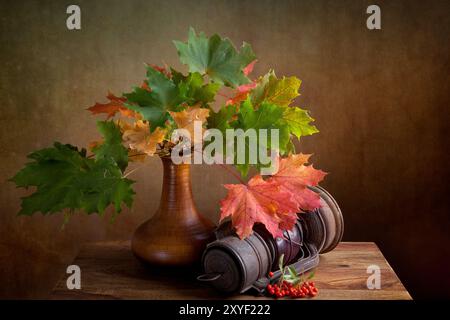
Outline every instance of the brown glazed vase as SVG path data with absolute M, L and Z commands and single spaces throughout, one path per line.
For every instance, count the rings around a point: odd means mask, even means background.
M 213 241 L 213 234 L 214 224 L 198 213 L 192 195 L 189 164 L 174 164 L 170 157 L 161 157 L 164 170 L 163 185 L 159 208 L 152 218 L 140 225 L 135 232 L 132 239 L 132 251 L 139 259 L 152 265 L 169 266 L 184 266 L 195 265 L 199 263 L 203 252 L 208 242 Z

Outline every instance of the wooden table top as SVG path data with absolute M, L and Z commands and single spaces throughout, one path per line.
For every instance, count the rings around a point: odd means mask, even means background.
M 131 252 L 129 241 L 117 241 L 115 242 L 103 242 L 88 244 L 83 247 L 73 263 L 81 268 L 81 289 L 67 290 L 66 281 L 69 275 L 64 274 L 51 294 L 50 299 L 225 299 L 266 299 L 266 297 L 258 297 L 252 294 L 245 294 L 229 297 L 220 296 L 213 288 L 195 279 L 199 271 L 184 268 L 184 269 L 157 268 L 145 266 L 136 260 Z M 409 294 L 374 242 L 342 242 L 332 251 L 320 256 L 320 263 L 315 272 L 314 281 L 320 293 L 315 299 L 411 299 Z M 367 290 L 367 280 L 370 275 L 366 272 L 369 265 L 379 265 L 381 272 L 381 289 Z

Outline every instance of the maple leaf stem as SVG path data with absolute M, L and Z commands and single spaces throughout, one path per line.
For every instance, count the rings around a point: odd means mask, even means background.
M 232 98 L 230 97 L 232 96 L 229 96 L 221 92 L 217 92 L 217 95 L 219 95 L 228 99 Z
M 129 157 L 129 158 L 141 156 L 148 155 L 144 153 L 138 153 L 140 154 L 135 154 L 127 156 Z M 90 159 L 96 156 L 94 155 L 96 154 L 92 154 L 90 155 L 85 158 Z
M 239 182 L 245 185 L 246 185 L 246 182 L 242 180 L 240 176 L 238 175 L 231 169 L 226 165 L 224 164 L 217 164 L 224 169 L 229 173 L 235 177 Z M 194 152 L 202 153 L 203 152 L 194 149 Z
M 142 168 L 146 165 L 144 164 L 142 165 L 137 167 L 131 170 L 127 173 L 123 175 L 123 178 L 127 178 L 129 175 Z
M 247 185 L 247 183 L 241 179 L 242 178 L 238 176 L 240 175 L 238 175 L 231 169 L 224 164 L 219 164 L 219 166 L 220 166 L 227 171 L 232 175 L 241 183 L 245 185 Z
M 128 156 L 129 158 L 141 156 L 148 155 L 145 153 L 140 153 L 138 154 L 133 154 Z

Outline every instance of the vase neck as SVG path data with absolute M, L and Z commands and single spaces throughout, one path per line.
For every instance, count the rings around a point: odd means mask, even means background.
M 190 164 L 174 164 L 170 157 L 161 157 L 163 165 L 163 185 L 160 204 L 160 212 L 168 212 L 177 215 L 181 212 L 195 212 L 195 207 L 192 195 L 190 175 Z

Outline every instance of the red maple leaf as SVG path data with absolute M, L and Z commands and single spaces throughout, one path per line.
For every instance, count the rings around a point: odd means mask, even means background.
M 230 98 L 226 101 L 226 105 L 233 105 L 237 104 L 242 101 L 246 100 L 247 97 L 250 91 L 255 88 L 257 84 L 256 81 L 252 81 L 251 83 L 242 85 L 236 88 L 236 93 L 234 97 Z M 248 76 L 253 70 L 254 66 L 257 61 L 258 60 L 254 60 L 243 69 L 244 76 Z
M 277 181 L 265 181 L 260 175 L 256 175 L 246 184 L 228 184 L 224 187 L 229 190 L 227 197 L 221 201 L 221 220 L 231 215 L 232 225 L 235 227 L 237 235 L 242 239 L 247 237 L 252 233 L 253 225 L 258 222 L 264 224 L 267 230 L 275 237 L 283 237 L 283 230 L 291 229 L 295 223 L 297 218 L 297 210 L 298 206 L 296 201 L 292 199 L 291 193 L 282 189 Z
M 229 216 L 238 236 L 242 239 L 251 234 L 255 223 L 262 223 L 274 237 L 283 237 L 283 231 L 292 229 L 297 219 L 297 212 L 312 210 L 320 207 L 320 196 L 307 187 L 317 185 L 327 173 L 316 169 L 311 165 L 306 165 L 310 155 L 299 154 L 280 159 L 278 172 L 265 181 L 259 174 L 255 176 L 246 184 L 228 184 L 224 186 L 228 191 L 227 197 L 221 201 L 221 220 Z
M 255 60 L 253 61 L 246 66 L 243 70 L 244 75 L 247 76 L 253 71 L 254 66 L 257 61 L 258 60 Z
M 172 76 L 171 72 L 168 69 L 167 71 L 167 67 L 163 67 L 153 64 L 146 64 L 155 70 L 165 75 L 166 77 L 171 78 Z
M 300 154 L 295 154 L 279 160 L 279 171 L 268 180 L 276 183 L 277 182 L 283 190 L 290 192 L 298 205 L 299 211 L 310 211 L 320 207 L 320 196 L 306 187 L 310 186 L 316 186 L 325 177 L 326 173 L 320 170 L 315 169 L 312 165 L 304 165 L 308 162 L 310 155 Z
M 237 104 L 242 101 L 246 100 L 248 95 L 251 90 L 255 88 L 257 84 L 256 81 L 250 82 L 252 83 L 242 85 L 236 88 L 237 91 L 235 96 L 231 98 L 226 101 L 226 105 L 233 105 Z
M 150 92 L 151 90 L 149 86 L 148 85 L 147 81 L 143 81 L 143 84 L 142 82 L 141 88 Z

